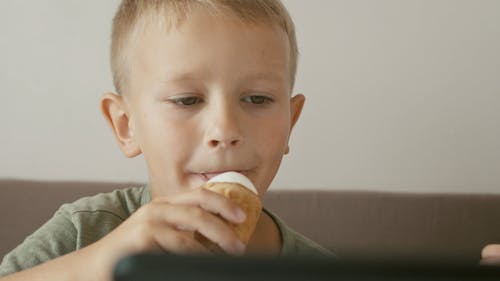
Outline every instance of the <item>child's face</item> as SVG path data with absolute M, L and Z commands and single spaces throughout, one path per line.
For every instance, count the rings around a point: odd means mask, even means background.
M 217 20 L 199 11 L 193 14 L 179 27 L 166 32 L 149 25 L 137 39 L 136 46 L 129 49 L 130 61 L 127 91 L 123 98 L 124 103 L 119 102 L 124 114 L 114 113 L 122 122 L 122 135 L 114 128 L 122 149 L 130 158 L 142 152 L 147 163 L 153 198 L 184 190 L 197 188 L 216 173 L 232 170 L 241 172 L 251 179 L 262 195 L 266 191 L 277 171 L 283 156 L 287 151 L 290 132 L 300 113 L 304 100 L 302 94 L 290 99 L 289 47 L 286 33 L 277 27 L 244 24 L 227 20 Z M 114 97 L 119 101 L 123 97 Z

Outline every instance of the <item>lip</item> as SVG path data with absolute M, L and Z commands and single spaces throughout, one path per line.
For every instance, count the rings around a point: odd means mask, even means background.
M 223 170 L 221 171 L 200 172 L 196 172 L 192 174 L 194 174 L 201 178 L 204 182 L 206 182 L 212 178 L 216 176 L 226 172 L 231 172 L 229 171 L 240 173 L 248 177 L 247 172 L 246 170 Z

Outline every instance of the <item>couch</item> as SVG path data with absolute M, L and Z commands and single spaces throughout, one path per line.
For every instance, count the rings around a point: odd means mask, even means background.
M 306 188 L 302 190 L 272 190 L 264 197 L 264 205 L 286 221 L 289 225 L 313 240 L 335 252 L 342 259 L 436 259 L 445 261 L 452 260 L 475 263 L 479 261 L 481 248 L 488 243 L 500 243 L 500 195 L 488 194 L 446 194 L 404 193 L 364 191 L 341 191 L 311 190 Z M 71 202 L 78 198 L 139 184 L 133 183 L 77 182 L 32 181 L 9 179 L 2 179 L 0 183 L 0 258 L 22 241 L 24 238 L 48 220 L 55 211 L 62 203 Z

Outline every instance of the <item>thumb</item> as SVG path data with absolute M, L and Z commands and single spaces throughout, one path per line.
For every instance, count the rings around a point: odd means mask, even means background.
M 499 266 L 500 264 L 500 244 L 490 244 L 483 248 L 481 254 L 481 258 L 480 265 L 490 265 Z
M 489 244 L 482 249 L 481 256 L 483 259 L 492 258 L 497 257 L 495 258 L 500 258 L 500 244 Z

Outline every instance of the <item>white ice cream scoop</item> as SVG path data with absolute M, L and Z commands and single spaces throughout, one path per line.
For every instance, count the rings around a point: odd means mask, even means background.
M 251 181 L 251 180 L 247 178 L 247 177 L 240 173 L 232 171 L 228 172 L 226 172 L 218 175 L 210 179 L 207 183 L 237 183 L 245 187 L 257 195 L 258 195 L 258 193 L 255 187 Z

